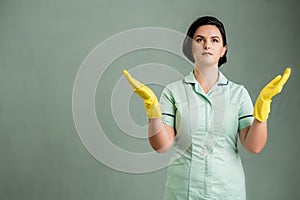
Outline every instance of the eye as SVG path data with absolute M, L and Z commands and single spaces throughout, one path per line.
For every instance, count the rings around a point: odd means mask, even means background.
M 198 37 L 198 38 L 195 39 L 196 42 L 199 43 L 203 41 L 203 39 Z
M 217 39 L 213 39 L 212 42 L 214 43 L 218 43 L 220 41 Z

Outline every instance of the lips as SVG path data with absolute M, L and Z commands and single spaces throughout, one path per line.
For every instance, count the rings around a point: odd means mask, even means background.
M 208 52 L 203 52 L 202 55 L 214 55 L 212 53 Z

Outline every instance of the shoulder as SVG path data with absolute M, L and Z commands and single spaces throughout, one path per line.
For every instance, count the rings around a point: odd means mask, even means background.
M 244 93 L 242 92 L 247 92 L 247 90 L 243 84 L 241 84 L 234 82 L 230 80 L 228 80 L 228 84 L 230 91 L 235 92 L 239 92 Z
M 180 79 L 182 80 L 175 81 L 167 84 L 163 90 L 161 94 L 161 99 L 167 98 L 168 99 L 175 102 L 177 100 L 175 99 L 179 99 L 180 96 L 185 96 L 185 91 L 184 86 L 186 83 L 185 84 L 184 79 Z
M 226 87 L 227 90 L 232 93 L 242 93 L 246 91 L 247 91 L 245 87 L 243 86 L 245 85 L 240 84 L 228 79 L 223 73 L 219 71 L 219 77 L 218 84 L 219 86 L 223 86 Z
M 245 99 L 249 99 L 250 97 L 249 93 L 245 86 L 241 84 L 233 82 L 234 81 L 228 81 L 229 94 L 231 99 L 241 100 Z
M 182 90 L 184 85 L 185 84 L 184 79 L 180 79 L 182 80 L 175 81 L 170 83 L 165 86 L 164 91 L 176 92 Z
M 170 83 L 166 85 L 166 88 L 170 88 L 174 89 L 183 85 L 184 83 L 184 79 L 180 79 L 182 80 L 175 81 Z

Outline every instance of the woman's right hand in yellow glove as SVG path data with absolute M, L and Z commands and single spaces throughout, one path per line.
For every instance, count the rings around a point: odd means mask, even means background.
M 282 76 L 280 75 L 277 76 L 269 83 L 262 89 L 256 101 L 254 109 L 254 117 L 258 120 L 262 122 L 267 121 L 270 110 L 270 105 L 272 101 L 272 97 L 280 93 L 284 85 L 287 81 L 289 77 L 291 72 L 291 68 L 286 68 Z
M 128 70 L 124 70 L 123 72 L 126 78 L 132 87 L 135 93 L 139 95 L 144 101 L 144 105 L 147 113 L 148 118 L 152 119 L 153 118 L 161 118 L 162 114 L 161 113 L 160 105 L 159 104 L 156 96 L 152 90 L 148 87 L 143 84 L 137 80 L 131 77 L 131 75 L 126 71 Z

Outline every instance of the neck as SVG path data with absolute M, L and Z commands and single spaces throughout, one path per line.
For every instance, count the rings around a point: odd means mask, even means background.
M 207 93 L 217 81 L 218 79 L 218 66 L 204 66 L 202 65 L 200 66 L 195 63 L 194 68 L 194 72 L 196 80 L 198 81 L 205 93 Z

